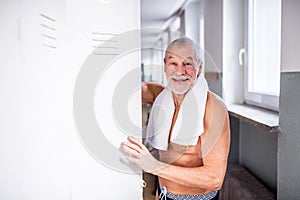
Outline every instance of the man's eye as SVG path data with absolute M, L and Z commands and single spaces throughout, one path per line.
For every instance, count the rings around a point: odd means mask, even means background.
M 171 62 L 170 65 L 176 65 L 176 63 L 175 62 Z
M 183 64 L 185 65 L 183 66 L 192 66 L 192 63 L 188 62 Z

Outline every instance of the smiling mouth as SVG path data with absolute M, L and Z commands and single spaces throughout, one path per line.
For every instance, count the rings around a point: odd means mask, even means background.
M 185 82 L 191 79 L 188 78 L 182 78 L 178 79 L 176 78 L 172 78 L 173 81 L 178 82 Z

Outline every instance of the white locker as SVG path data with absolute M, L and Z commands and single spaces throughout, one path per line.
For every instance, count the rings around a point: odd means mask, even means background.
M 85 134 L 79 127 L 74 108 L 76 86 L 84 68 L 89 69 L 86 64 L 95 58 L 99 61 L 109 58 L 113 58 L 110 64 L 99 68 L 94 94 L 93 105 L 98 126 L 102 129 L 106 143 L 99 141 L 99 149 L 111 156 L 113 161 L 115 155 L 105 150 L 105 145 L 117 149 L 120 142 L 126 139 L 127 134 L 115 120 L 113 109 L 113 96 L 120 81 L 134 72 L 132 83 L 136 85 L 136 90 L 129 98 L 127 114 L 138 129 L 141 125 L 141 106 L 139 88 L 140 75 L 137 69 L 140 63 L 140 51 L 124 52 L 122 46 L 128 46 L 122 42 L 123 33 L 140 28 L 139 0 L 107 0 L 103 1 L 95 0 L 5 0 L 0 2 L 0 24 L 2 28 L 0 40 L 1 63 L 0 72 L 0 199 L 27 199 L 34 200 L 47 199 L 51 200 L 68 199 L 142 199 L 141 172 L 132 170 L 126 165 L 118 169 L 121 163 L 120 158 L 116 156 L 118 167 L 110 166 L 93 152 L 87 142 L 83 139 Z M 102 48 L 101 44 L 111 37 L 120 36 L 119 45 Z M 139 46 L 139 36 L 132 42 L 135 46 Z M 134 135 L 142 134 L 137 131 Z M 131 35 L 137 32 L 133 31 Z

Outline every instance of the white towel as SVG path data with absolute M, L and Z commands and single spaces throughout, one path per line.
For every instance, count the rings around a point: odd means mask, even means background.
M 184 99 L 180 107 L 177 119 L 174 125 L 171 136 L 170 141 L 174 142 L 174 143 L 186 146 L 192 145 L 196 145 L 198 141 L 199 136 L 204 132 L 204 116 L 207 98 L 208 86 L 205 78 L 201 75 L 194 84 L 194 86 L 189 90 Z M 175 109 L 173 97 L 172 92 L 170 88 L 165 88 L 157 97 L 152 107 L 150 114 L 147 130 L 147 142 L 151 144 L 155 148 L 161 150 L 168 150 L 168 141 L 172 120 L 174 113 Z

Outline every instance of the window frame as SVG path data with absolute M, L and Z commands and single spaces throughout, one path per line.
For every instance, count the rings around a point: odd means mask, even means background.
M 252 37 L 248 34 L 250 24 L 249 23 L 249 17 L 250 7 L 253 0 L 245 0 L 245 41 L 245 51 L 246 53 L 244 59 L 245 57 L 245 65 L 244 63 L 245 68 L 244 72 L 245 72 L 244 96 L 244 100 L 246 104 L 254 105 L 260 107 L 276 111 L 279 111 L 279 96 L 275 95 L 259 93 L 249 91 L 249 66 L 251 61 L 253 61 L 253 54 L 249 49 L 249 45 L 250 47 L 249 40 L 253 39 L 249 37 Z M 280 47 L 281 49 L 281 45 L 280 43 Z

